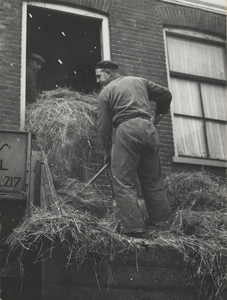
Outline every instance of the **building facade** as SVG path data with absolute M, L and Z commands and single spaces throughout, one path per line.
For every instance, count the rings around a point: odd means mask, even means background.
M 60 86 L 69 86 L 87 93 L 97 89 L 94 74 L 94 66 L 100 59 L 111 59 L 117 62 L 123 75 L 141 76 L 169 88 L 173 95 L 173 99 L 170 113 L 164 117 L 158 128 L 161 145 L 161 156 L 164 172 L 181 171 L 188 169 L 205 170 L 225 178 L 227 156 L 226 147 L 226 64 L 225 57 L 226 25 L 226 9 L 222 0 L 215 1 L 157 0 L 60 0 L 41 1 L 1 0 L 0 6 L 0 130 L 24 130 L 25 121 L 26 59 L 29 53 L 39 53 L 47 62 L 41 74 L 42 89 L 50 90 Z
M 9 131 L 23 134 L 25 129 L 26 95 L 26 60 L 30 53 L 35 53 L 43 57 L 46 62 L 39 74 L 39 90 L 51 90 L 65 86 L 84 93 L 98 92 L 94 70 L 96 63 L 101 60 L 112 60 L 119 64 L 120 70 L 123 75 L 141 76 L 169 88 L 173 96 L 170 112 L 165 116 L 157 127 L 160 139 L 160 150 L 163 169 L 165 174 L 187 170 L 206 170 L 222 178 L 226 178 L 227 156 L 226 135 L 227 131 L 226 86 L 226 13 L 225 0 L 52 0 L 46 1 L 0 0 L 0 133 Z M 27 199 L 17 199 L 0 194 L 0 240 L 8 235 L 22 219 L 26 210 Z M 65 290 L 58 291 L 47 288 L 42 296 L 41 265 L 36 263 L 34 272 L 36 280 L 25 283 L 25 290 L 28 290 L 34 299 L 49 299 L 58 295 L 72 295 L 63 278 Z M 187 290 L 183 290 L 177 279 L 171 283 L 172 288 L 179 289 L 180 296 L 171 299 L 196 299 Z M 172 273 L 176 265 L 174 260 L 170 266 L 171 272 L 164 275 L 154 275 L 154 282 L 165 281 L 165 276 L 173 278 Z M 2 289 L 13 291 L 15 286 L 10 284 L 16 279 L 3 278 Z M 2 156 L 4 144 L 0 139 L 0 171 L 7 169 Z M 141 278 L 137 282 L 143 282 L 145 288 L 141 295 L 145 300 L 147 288 L 151 283 Z M 11 187 L 18 183 L 18 177 L 5 176 Z M 162 299 L 170 299 L 167 293 L 161 295 Z M 0 242 L 1 250 L 7 252 L 4 244 Z M 154 288 L 162 293 L 163 285 Z M 56 267 L 61 271 L 61 259 Z M 15 291 L 15 298 L 9 296 L 5 299 L 18 299 Z M 120 278 L 128 278 L 123 271 Z M 49 273 L 44 270 L 44 275 L 48 279 Z M 121 279 L 124 288 L 128 283 Z M 103 189 L 108 188 L 104 179 Z M 136 283 L 131 282 L 133 291 Z M 84 288 L 83 277 L 80 285 Z M 47 266 L 47 270 L 56 270 Z M 167 272 L 161 265 L 162 272 Z M 177 270 L 181 276 L 182 270 Z M 17 150 L 15 156 L 19 155 Z M 12 178 L 17 181 L 13 183 Z

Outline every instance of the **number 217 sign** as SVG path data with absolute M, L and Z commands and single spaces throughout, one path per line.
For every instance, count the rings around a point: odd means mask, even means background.
M 26 182 L 26 171 L 27 159 L 28 137 L 28 133 L 24 132 L 10 131 L 0 131 L 0 191 L 7 192 L 19 191 L 24 190 Z

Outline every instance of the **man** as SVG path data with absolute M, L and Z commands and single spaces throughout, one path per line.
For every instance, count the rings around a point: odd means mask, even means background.
M 130 76 L 121 76 L 118 72 L 118 65 L 111 61 L 101 61 L 96 66 L 96 74 L 97 82 L 101 84 L 103 88 L 98 97 L 98 125 L 101 139 L 103 144 L 105 156 L 105 163 L 111 163 L 111 170 L 113 178 L 113 186 L 115 198 L 121 220 L 122 230 L 122 234 L 126 235 L 130 237 L 142 238 L 146 232 L 144 221 L 139 209 L 137 199 L 136 174 L 139 180 L 151 224 L 166 221 L 171 215 L 171 210 L 163 189 L 163 176 L 160 162 L 159 149 L 159 141 L 157 132 L 155 127 L 159 122 L 164 114 L 168 112 L 172 96 L 170 92 L 165 88 L 143 78 Z M 151 122 L 151 117 L 149 101 L 155 101 L 156 105 L 155 114 Z
M 26 103 L 28 104 L 36 102 L 38 95 L 37 79 L 37 75 L 41 69 L 43 65 L 44 63 L 45 65 L 45 60 L 40 56 L 36 54 L 30 54 L 27 60 L 26 73 Z

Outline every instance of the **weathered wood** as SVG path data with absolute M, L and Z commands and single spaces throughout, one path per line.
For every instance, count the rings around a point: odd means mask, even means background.
M 42 150 L 42 162 L 43 162 L 41 166 L 41 207 L 52 211 L 57 214 L 58 213 L 60 208 L 59 205 L 59 199 L 55 189 L 51 173 L 49 167 L 46 155 Z
M 32 136 L 30 130 L 28 133 L 27 156 L 26 167 L 26 193 L 28 197 L 27 198 L 27 212 L 29 215 L 30 207 L 31 207 L 30 202 L 30 196 L 31 188 L 30 184 L 31 172 L 31 154 Z
M 41 194 L 40 196 L 41 182 L 41 170 L 42 156 L 40 151 L 38 151 L 32 150 L 31 161 L 31 167 L 30 186 L 30 204 L 38 207 L 39 205 L 40 207 L 40 200 Z

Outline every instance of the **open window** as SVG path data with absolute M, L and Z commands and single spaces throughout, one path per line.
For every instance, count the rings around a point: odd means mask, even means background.
M 110 59 L 108 21 L 107 17 L 102 15 L 79 9 L 64 6 L 49 4 L 45 4 L 34 2 L 24 3 L 24 7 L 22 46 L 22 96 L 21 103 L 22 129 L 24 124 L 25 104 L 25 72 L 26 58 L 31 52 L 39 55 L 45 59 L 46 63 L 38 74 L 38 88 L 40 91 L 45 90 L 51 90 L 60 87 L 69 87 L 76 91 L 87 93 L 98 92 L 99 86 L 96 82 L 95 73 L 94 69 L 97 62 L 103 59 Z
M 175 156 L 180 157 L 195 158 L 220 161 L 227 161 L 226 143 L 227 125 L 226 96 L 226 75 L 225 44 L 223 39 L 186 31 L 166 30 L 166 40 L 170 85 L 170 89 L 173 95 L 173 101 L 171 106 L 173 119 L 173 124 L 175 148 Z

